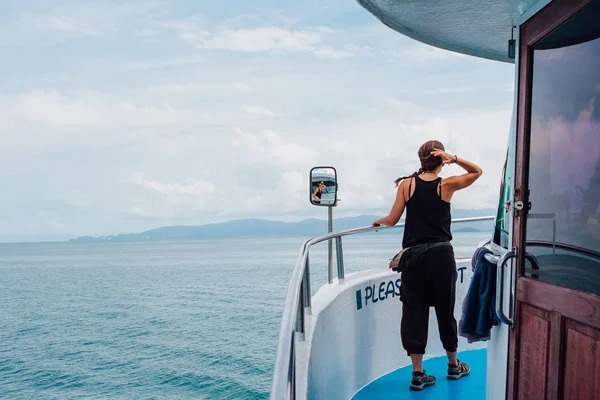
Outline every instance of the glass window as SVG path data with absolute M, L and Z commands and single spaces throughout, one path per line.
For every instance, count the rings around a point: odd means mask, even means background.
M 503 168 L 500 189 L 499 201 L 496 215 L 493 241 L 495 244 L 504 248 L 508 248 L 509 244 L 508 223 L 509 214 L 507 204 L 510 198 L 510 193 L 511 187 L 510 182 L 510 178 L 507 167 L 509 159 L 509 154 L 508 151 Z
M 527 216 L 526 249 L 538 261 L 526 264 L 525 275 L 562 286 L 600 294 L 600 27 L 596 17 L 600 12 L 600 0 L 595 0 L 534 46 L 529 169 L 529 199 L 531 208 Z

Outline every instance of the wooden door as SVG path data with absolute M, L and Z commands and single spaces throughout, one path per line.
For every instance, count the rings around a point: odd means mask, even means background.
M 510 336 L 507 393 L 508 399 L 600 399 L 600 22 L 600 0 L 554 0 L 520 27 L 519 81 L 515 189 L 515 205 L 522 201 L 522 210 L 514 210 L 513 242 L 516 252 L 516 269 L 514 323 Z

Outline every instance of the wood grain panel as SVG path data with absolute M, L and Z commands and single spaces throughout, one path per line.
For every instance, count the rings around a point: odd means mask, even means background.
M 546 383 L 549 340 L 550 325 L 548 313 L 534 307 L 523 304 L 521 310 L 521 323 L 519 357 L 518 388 L 518 399 L 526 399 L 537 400 L 546 398 Z
M 566 318 L 574 320 L 593 327 L 600 330 L 600 296 L 590 293 L 583 292 L 535 280 L 530 278 L 523 277 L 518 280 L 517 287 L 517 300 L 524 303 L 538 305 L 550 311 L 556 311 Z
M 564 331 L 563 328 L 563 319 L 559 312 L 550 312 L 550 330 L 549 337 L 548 360 L 547 394 L 547 399 L 558 399 L 561 392 L 563 377 L 562 378 L 563 340 Z
M 565 341 L 566 339 L 565 354 L 564 390 L 563 395 L 564 400 L 575 400 L 600 399 L 600 330 L 569 320 L 566 325 Z

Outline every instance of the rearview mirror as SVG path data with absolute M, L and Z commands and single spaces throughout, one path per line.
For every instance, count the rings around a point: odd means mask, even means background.
M 311 204 L 318 206 L 335 206 L 337 199 L 337 192 L 338 188 L 337 181 L 337 173 L 334 167 L 313 167 L 310 172 L 310 191 L 309 196 Z

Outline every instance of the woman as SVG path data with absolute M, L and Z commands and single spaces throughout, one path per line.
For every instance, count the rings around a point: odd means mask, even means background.
M 429 307 L 434 306 L 437 317 L 440 337 L 448 358 L 448 379 L 458 379 L 470 373 L 470 367 L 457 359 L 457 325 L 454 317 L 456 270 L 453 248 L 450 243 L 452 237 L 450 227 L 451 221 L 450 202 L 454 193 L 471 185 L 482 175 L 482 169 L 472 163 L 445 152 L 444 146 L 439 141 L 428 141 L 419 148 L 418 154 L 422 167 L 412 175 L 400 178 L 395 181 L 398 187 L 396 199 L 389 215 L 374 222 L 374 226 L 393 226 L 398 222 L 406 207 L 407 213 L 402 246 L 414 259 L 410 266 L 402 272 L 401 299 L 403 305 L 401 325 L 401 335 L 403 346 L 411 358 L 413 369 L 410 390 L 418 390 L 435 384 L 435 377 L 427 375 L 421 365 L 427 342 Z M 442 179 L 438 176 L 444 166 L 455 163 L 465 170 L 465 174 Z
M 319 204 L 321 200 L 322 194 L 325 190 L 326 193 L 326 186 L 322 180 L 315 189 L 313 193 L 313 201 L 314 203 Z

